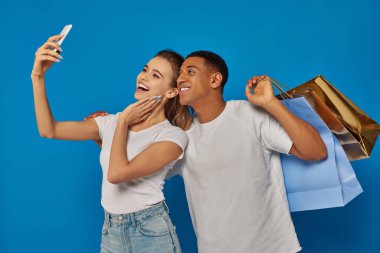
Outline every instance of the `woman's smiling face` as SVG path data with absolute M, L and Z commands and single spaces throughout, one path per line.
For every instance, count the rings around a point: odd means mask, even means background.
M 153 58 L 145 65 L 143 69 L 138 75 L 136 81 L 137 85 L 134 97 L 138 100 L 158 95 L 163 95 L 171 88 L 171 84 L 173 80 L 173 71 L 170 62 L 163 58 L 158 56 Z

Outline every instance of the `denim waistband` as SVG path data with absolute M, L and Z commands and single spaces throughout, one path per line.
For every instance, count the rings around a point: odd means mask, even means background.
M 156 215 L 164 213 L 164 212 L 169 213 L 169 210 L 167 206 L 165 201 L 162 201 L 149 207 L 145 209 L 130 213 L 122 214 L 114 214 L 107 212 L 109 211 L 104 210 L 105 214 L 105 223 L 108 225 L 112 224 L 116 224 L 129 223 L 134 227 L 136 223 L 144 220 Z

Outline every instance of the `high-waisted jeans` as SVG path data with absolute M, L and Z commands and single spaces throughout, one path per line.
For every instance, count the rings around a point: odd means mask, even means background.
M 181 250 L 177 235 L 176 236 L 175 228 L 170 220 L 168 207 L 164 201 L 143 210 L 132 213 L 124 214 L 112 214 L 105 211 L 105 219 L 102 231 L 101 248 L 101 253 L 181 253 Z

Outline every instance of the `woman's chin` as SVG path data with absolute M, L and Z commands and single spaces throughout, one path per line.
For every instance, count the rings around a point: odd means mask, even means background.
M 134 98 L 137 100 L 141 100 L 149 97 L 149 95 L 150 97 L 149 92 L 142 92 L 136 91 L 134 95 Z

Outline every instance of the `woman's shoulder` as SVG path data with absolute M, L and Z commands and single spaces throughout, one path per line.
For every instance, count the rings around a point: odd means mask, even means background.
M 115 124 L 117 121 L 118 117 L 121 112 L 116 112 L 118 113 L 110 114 L 109 114 L 105 116 L 98 116 L 94 118 L 95 122 L 99 125 L 97 126 L 103 127 Z
M 121 112 L 115 112 L 117 113 L 112 113 L 108 114 L 105 116 L 97 116 L 96 118 L 108 119 L 109 120 L 113 119 L 118 118 L 118 117 Z
M 179 127 L 177 126 L 172 125 L 167 119 L 164 125 L 163 123 L 162 130 L 161 128 L 160 132 L 166 134 L 166 133 L 171 134 L 169 133 L 181 135 L 186 135 L 185 131 Z
M 183 141 L 187 142 L 187 136 L 184 130 L 179 127 L 173 125 L 168 121 L 166 121 L 161 127 L 159 131 L 158 138 L 159 139 L 166 139 L 168 140 L 173 139 L 177 139 L 183 142 Z

